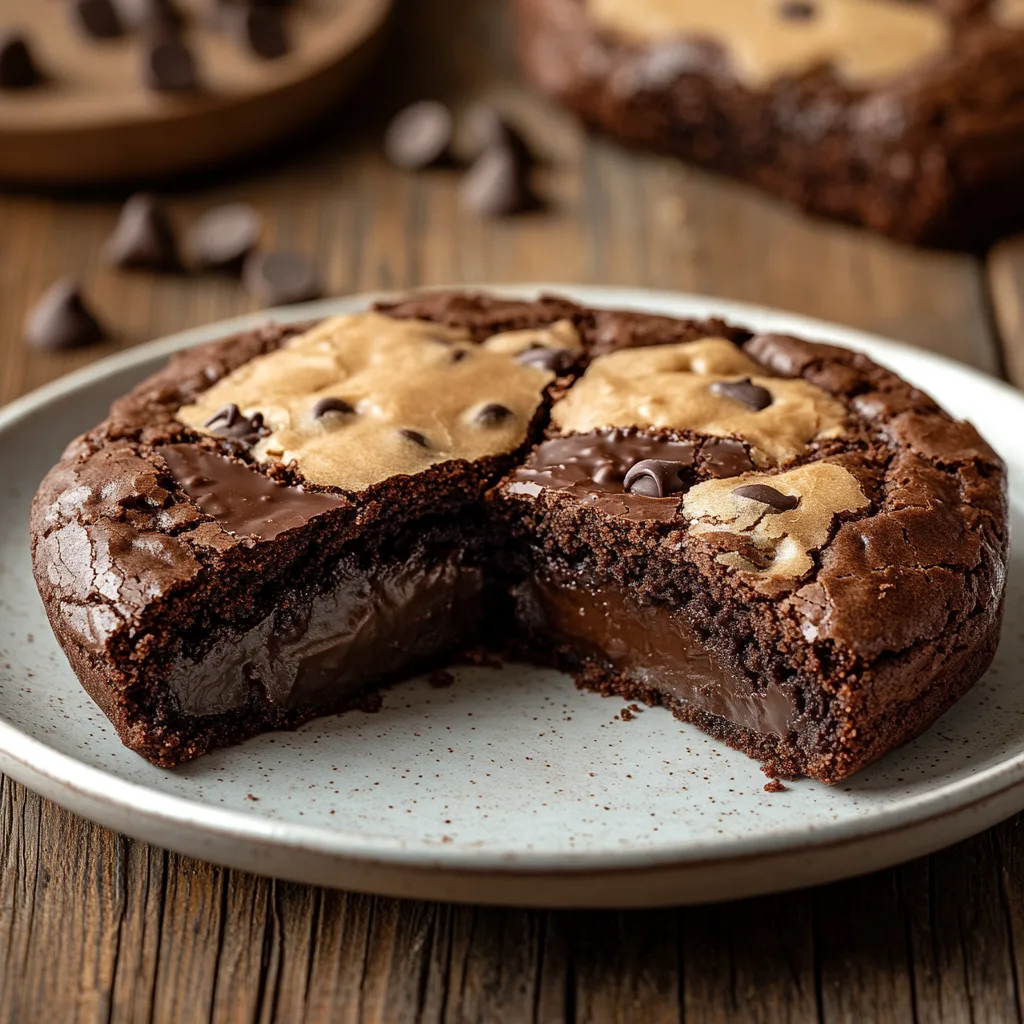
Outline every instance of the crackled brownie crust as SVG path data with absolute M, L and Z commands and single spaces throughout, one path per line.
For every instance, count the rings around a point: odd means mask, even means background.
M 478 643 L 491 593 L 480 554 L 492 547 L 481 511 L 482 495 L 512 463 L 515 451 L 537 435 L 547 392 L 561 380 L 550 367 L 523 365 L 500 353 L 478 352 L 469 332 L 429 330 L 423 344 L 438 372 L 450 364 L 446 390 L 460 380 L 479 435 L 499 435 L 498 454 L 432 462 L 430 409 L 423 424 L 403 404 L 380 415 L 382 463 L 361 466 L 360 491 L 310 481 L 292 460 L 252 465 L 261 437 L 286 436 L 310 461 L 316 480 L 345 473 L 360 438 L 340 442 L 338 461 L 317 459 L 316 440 L 334 431 L 343 436 L 352 417 L 312 399 L 292 417 L 292 433 L 267 431 L 272 419 L 289 415 L 286 403 L 302 399 L 303 369 L 272 364 L 275 406 L 255 422 L 226 403 L 207 417 L 200 405 L 237 374 L 308 336 L 299 328 L 270 327 L 176 355 L 166 368 L 113 405 L 108 420 L 73 443 L 39 489 L 31 520 L 36 573 L 53 628 L 84 685 L 115 724 L 125 744 L 155 763 L 168 767 L 268 728 L 286 727 L 360 700 L 367 678 L 383 681 L 407 669 L 443 660 L 462 645 Z M 377 664 L 332 695 L 320 684 L 329 664 L 296 677 L 295 652 L 302 631 L 348 615 L 357 644 L 385 648 L 394 638 L 357 627 L 362 608 L 399 608 L 432 624 L 432 631 L 401 660 L 378 652 Z M 207 678 L 203 665 L 217 669 L 218 649 L 250 653 L 272 634 L 293 638 L 274 667 L 254 662 L 233 666 L 228 678 Z M 488 422 L 486 401 L 477 402 L 472 366 L 482 361 L 498 365 L 480 392 L 484 399 L 492 390 L 515 406 Z M 305 363 L 353 359 L 353 351 L 325 352 L 304 351 Z M 380 366 L 349 382 L 372 389 Z M 343 652 L 350 663 L 371 658 L 363 648 Z M 249 492 L 249 512 L 239 513 L 239 494 Z M 577 354 L 557 348 L 563 362 L 571 366 Z M 401 339 L 393 358 L 410 356 Z M 439 390 L 432 376 L 424 382 L 428 392 Z M 463 441 L 471 431 L 459 423 Z
M 926 396 L 858 354 L 781 336 L 761 335 L 744 342 L 743 351 L 779 380 L 758 378 L 774 395 L 745 382 L 735 400 L 750 421 L 777 407 L 790 427 L 797 417 L 782 392 L 795 377 L 818 392 L 819 434 L 796 458 L 786 451 L 778 461 L 750 442 L 751 428 L 728 440 L 694 430 L 616 429 L 577 433 L 560 430 L 558 404 L 548 438 L 500 490 L 525 556 L 516 593 L 520 620 L 528 626 L 525 649 L 540 650 L 590 688 L 668 705 L 676 714 L 764 761 L 777 774 L 807 774 L 827 782 L 843 778 L 919 732 L 966 690 L 991 659 L 997 641 L 1007 541 L 1001 463 L 969 425 L 952 421 Z M 661 489 L 639 486 L 623 472 L 637 457 L 663 477 Z M 839 430 L 828 429 L 826 395 L 851 414 Z M 677 382 L 670 389 L 685 403 L 671 415 L 696 417 L 694 395 Z M 799 516 L 819 516 L 800 551 Z M 626 452 L 620 465 L 610 467 L 606 452 Z M 746 496 L 767 484 L 766 504 Z M 585 374 L 569 398 L 584 397 Z M 775 537 L 757 537 L 762 526 L 773 529 Z M 741 518 L 759 516 L 752 530 Z M 791 547 L 772 546 L 779 536 Z
M 220 745 L 365 701 L 375 687 L 480 644 L 567 669 L 587 687 L 659 704 L 766 763 L 768 770 L 836 782 L 916 734 L 962 694 L 989 665 L 998 638 L 1007 547 L 1004 467 L 969 425 L 953 421 L 927 397 L 864 357 L 841 349 L 705 322 L 583 308 L 558 297 L 524 302 L 454 293 L 430 293 L 379 307 L 374 333 L 422 362 L 425 394 L 385 419 L 375 461 L 335 459 L 324 437 L 363 439 L 366 396 L 390 391 L 371 360 L 329 396 L 296 380 L 315 353 L 352 354 L 361 320 L 303 330 L 272 328 L 184 353 L 112 408 L 109 420 L 73 443 L 40 488 L 31 523 L 36 574 L 52 624 L 77 673 L 131 748 L 158 764 L 172 766 Z M 445 367 L 474 358 L 501 371 L 500 401 L 467 376 L 465 402 L 445 395 L 448 444 L 467 457 L 439 459 L 408 433 L 431 434 L 429 408 Z M 371 627 L 337 636 L 337 622 L 357 615 Z
M 859 224 L 913 243 L 972 248 L 983 245 L 1024 222 L 1024 198 L 1018 184 L 1024 172 L 1024 10 L 1017 0 L 962 0 L 916 4 L 835 0 L 755 5 L 742 17 L 731 4 L 641 0 L 516 0 L 523 62 L 532 80 L 588 121 L 627 142 L 668 152 L 759 186 L 811 212 Z

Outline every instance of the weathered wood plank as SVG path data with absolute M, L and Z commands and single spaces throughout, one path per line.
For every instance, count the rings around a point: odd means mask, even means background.
M 743 1020 L 752 1022 L 815 1022 L 819 1020 L 812 894 L 797 893 L 788 895 L 749 900 L 722 906 L 717 905 L 683 910 L 683 979 L 685 1019 L 712 1022 Z

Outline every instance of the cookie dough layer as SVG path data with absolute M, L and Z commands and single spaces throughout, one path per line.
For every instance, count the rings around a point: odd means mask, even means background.
M 529 348 L 580 347 L 570 327 L 490 339 L 484 345 L 473 345 L 466 333 L 426 322 L 398 321 L 373 312 L 334 318 L 293 339 L 278 350 L 249 361 L 202 394 L 199 401 L 177 410 L 177 419 L 200 432 L 217 433 L 232 408 L 247 421 L 260 417 L 252 457 L 261 462 L 293 463 L 308 482 L 358 492 L 395 476 L 415 474 L 440 463 L 457 459 L 470 461 L 515 451 L 524 441 L 546 387 L 555 379 L 555 372 L 517 361 L 515 356 Z

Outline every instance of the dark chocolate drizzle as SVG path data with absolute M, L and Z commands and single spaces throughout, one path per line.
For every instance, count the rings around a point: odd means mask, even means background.
M 728 438 L 708 438 L 701 446 L 699 454 L 699 465 L 701 470 L 708 475 L 717 478 L 730 478 L 757 469 L 744 442 Z
M 692 471 L 697 447 L 691 442 L 655 439 L 632 428 L 614 428 L 547 440 L 532 453 L 524 465 L 513 473 L 510 486 L 511 492 L 537 494 L 544 488 L 571 492 L 606 514 L 636 520 L 672 520 L 678 511 L 681 496 L 659 497 L 627 493 L 624 484 L 627 473 L 639 462 L 652 459 L 671 462 L 676 465 L 684 489 L 693 483 Z
M 171 473 L 188 496 L 208 515 L 213 516 L 225 530 L 238 536 L 254 536 L 264 540 L 271 540 L 289 530 L 303 526 L 316 516 L 346 504 L 347 499 L 337 495 L 307 491 L 299 487 L 279 484 L 250 467 L 191 444 L 175 444 L 157 447 L 154 451 L 165 460 Z

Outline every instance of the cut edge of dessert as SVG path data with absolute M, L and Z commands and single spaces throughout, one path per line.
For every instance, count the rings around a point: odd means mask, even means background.
M 305 328 L 269 328 L 186 352 L 113 406 L 108 421 L 75 441 L 43 483 L 33 508 L 33 564 L 51 623 L 77 674 L 129 747 L 159 766 L 173 767 L 224 745 L 352 707 L 375 708 L 382 686 L 457 659 L 516 658 L 567 671 L 585 688 L 657 705 L 762 762 L 766 774 L 836 783 L 922 731 L 983 674 L 999 640 L 1006 552 L 1005 471 L 981 437 L 891 373 L 853 352 L 707 322 L 586 308 L 553 296 L 530 302 L 435 291 Z

